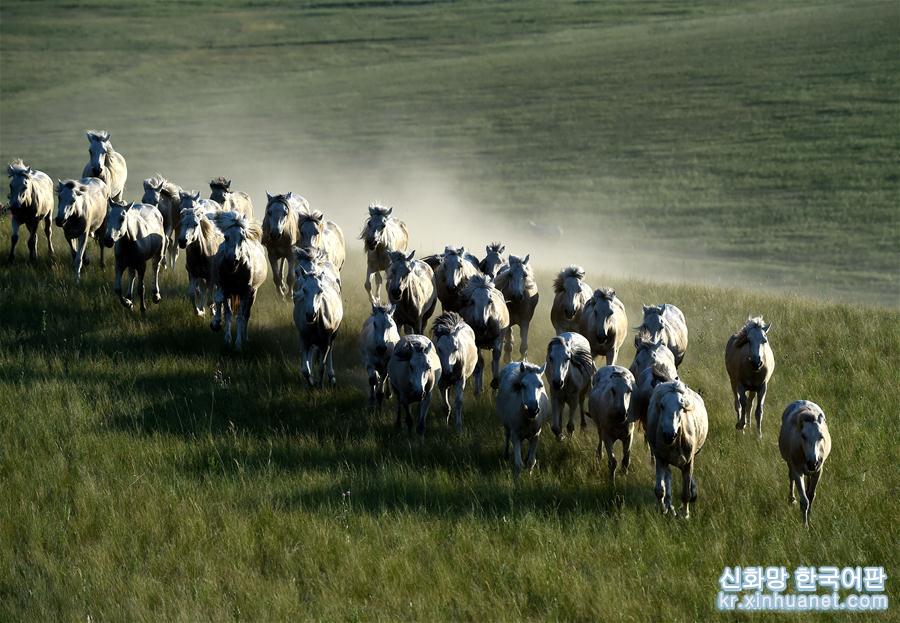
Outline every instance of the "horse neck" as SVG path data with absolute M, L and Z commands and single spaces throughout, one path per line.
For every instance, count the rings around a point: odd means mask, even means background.
M 200 235 L 198 236 L 196 241 L 200 248 L 203 255 L 208 256 L 215 254 L 218 248 L 217 238 L 214 225 L 209 220 L 204 217 L 199 222 Z

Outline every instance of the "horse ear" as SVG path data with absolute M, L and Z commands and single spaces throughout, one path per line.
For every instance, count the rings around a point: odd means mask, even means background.
M 266 190 L 265 193 L 267 198 L 267 202 L 271 202 L 274 197 L 274 196 L 270 194 L 268 190 Z
M 546 361 L 543 366 L 540 369 L 538 374 L 542 376 L 545 372 L 547 366 Z
M 519 372 L 520 374 L 524 374 L 526 371 L 526 369 L 524 361 L 523 361 L 519 363 Z
M 386 310 L 386 314 L 393 318 L 394 313 L 396 309 L 396 305 L 392 303 L 390 304 L 389 304 Z
M 415 250 L 413 250 L 406 256 L 406 260 L 408 261 L 412 261 L 414 257 L 415 253 Z
M 522 260 L 522 264 L 528 264 L 528 263 L 530 260 L 530 254 L 529 252 Z
M 393 210 L 393 206 L 392 205 L 385 213 L 387 216 L 391 215 Z
M 825 418 L 824 413 L 820 411 L 820 412 L 817 417 L 817 424 L 821 426 L 821 425 L 825 423 Z
M 769 324 L 765 324 L 762 328 L 765 333 L 768 333 L 771 327 L 771 323 L 767 323 Z
M 505 245 L 501 245 L 498 251 L 499 255 L 500 254 L 504 253 L 506 249 Z
M 430 340 L 424 350 L 424 354 L 428 354 L 432 352 L 434 348 L 433 344 Z
M 193 200 L 198 201 L 201 199 L 201 195 L 199 191 L 190 196 Z
M 650 309 L 650 306 L 649 306 L 642 304 L 642 313 L 646 314 Z

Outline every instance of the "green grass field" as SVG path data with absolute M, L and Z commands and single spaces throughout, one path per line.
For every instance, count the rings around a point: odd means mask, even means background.
M 253 317 L 249 352 L 235 357 L 187 306 L 183 266 L 163 276 L 163 302 L 142 318 L 121 308 L 112 292 L 112 271 L 89 266 L 77 288 L 56 229 L 57 262 L 26 266 L 24 235 L 14 267 L 5 263 L 9 217 L 0 218 L 0 531 L 0 620 L 704 620 L 737 618 L 714 610 L 719 577 L 725 565 L 884 565 L 891 599 L 896 596 L 898 491 L 895 394 L 900 363 L 900 218 L 896 159 L 900 142 L 900 10 L 895 3 L 454 3 L 426 2 L 16 3 L 0 2 L 0 160 L 20 156 L 55 177 L 77 177 L 86 159 L 85 128 L 107 127 L 129 163 L 128 196 L 136 199 L 140 180 L 158 170 L 188 188 L 224 173 L 261 203 L 264 190 L 297 190 L 335 217 L 352 243 L 344 275 L 346 314 L 337 349 L 338 389 L 310 393 L 301 383 L 291 310 L 266 283 Z M 496 237 L 539 262 L 542 298 L 532 336 L 532 359 L 541 359 L 548 338 L 551 270 L 572 260 L 586 264 L 591 285 L 615 286 L 636 326 L 641 303 L 672 301 L 685 311 L 692 336 L 681 377 L 705 397 L 711 433 L 696 466 L 700 499 L 689 522 L 658 516 L 646 450 L 636 447 L 632 471 L 612 492 L 597 457 L 594 427 L 562 444 L 545 431 L 535 472 L 516 483 L 502 454 L 502 434 L 490 400 L 467 394 L 466 431 L 458 437 L 433 412 L 424 445 L 392 430 L 393 411 L 370 416 L 355 338 L 367 311 L 357 231 L 374 196 L 398 206 L 422 254 L 461 240 L 475 248 Z M 781 410 L 800 397 L 824 407 L 834 443 L 808 532 L 787 500 L 787 477 L 776 446 Z M 777 362 L 761 441 L 736 432 L 723 356 L 725 340 L 750 314 L 765 313 Z M 527 233 L 527 219 L 564 224 L 563 240 L 545 240 Z M 619 362 L 631 362 L 629 340 Z

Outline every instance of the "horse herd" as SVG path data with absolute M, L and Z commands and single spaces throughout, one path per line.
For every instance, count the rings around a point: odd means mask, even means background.
M 360 349 L 368 377 L 371 408 L 380 411 L 385 397 L 396 398 L 396 426 L 413 430 L 412 407 L 417 407 L 416 430 L 423 438 L 433 390 L 438 390 L 447 422 L 462 430 L 464 389 L 471 378 L 477 396 L 484 390 L 484 350 L 489 351 L 497 414 L 506 432 L 505 455 L 512 444 L 515 475 L 534 466 L 541 431 L 547 418 L 558 440 L 575 431 L 576 410 L 582 430 L 590 416 L 599 431 L 598 455 L 605 447 L 612 484 L 618 467 L 613 444 L 622 443 L 622 471 L 627 473 L 636 425 L 642 429 L 656 472 L 655 492 L 662 512 L 673 514 L 671 467 L 681 469 L 683 515 L 698 497 L 693 462 L 707 440 L 708 420 L 703 398 L 678 378 L 688 346 L 688 326 L 683 312 L 672 304 L 643 306 L 643 318 L 634 338 L 636 354 L 629 368 L 615 365 L 629 328 L 624 305 L 613 289 L 589 287 L 583 268 L 568 265 L 556 276 L 550 319 L 557 335 L 549 341 L 543 366 L 527 362 L 528 334 L 540 296 L 529 257 L 506 256 L 501 243 L 488 244 L 481 260 L 461 247 L 447 246 L 442 253 L 418 259 L 409 248 L 409 229 L 389 208 L 372 203 L 360 235 L 366 258 L 365 288 L 372 308 L 360 331 Z M 294 322 L 299 335 L 302 375 L 310 386 L 334 385 L 333 344 L 343 317 L 341 270 L 345 260 L 345 240 L 341 229 L 296 193 L 267 194 L 264 219 L 256 223 L 249 195 L 232 189 L 228 178 L 212 179 L 210 198 L 181 188 L 158 175 L 144 180 L 142 202 L 123 202 L 127 170 L 125 158 L 113 149 L 108 131 L 88 131 L 90 159 L 80 178 L 57 181 L 55 220 L 71 250 L 75 281 L 89 260 L 85 252 L 89 236 L 100 242 L 100 267 L 105 247 L 114 249 L 115 268 L 114 290 L 123 305 L 132 309 L 136 281 L 141 313 L 146 313 L 144 278 L 148 262 L 153 265 L 153 302 L 160 302 L 159 267 L 175 268 L 180 249 L 184 251 L 191 305 L 198 317 L 213 307 L 212 330 L 224 330 L 225 345 L 232 346 L 232 322 L 236 314 L 234 348 L 240 351 L 248 339 L 248 323 L 255 298 L 271 267 L 276 288 L 283 299 L 292 294 Z M 783 415 L 778 445 L 789 472 L 790 502 L 796 486 L 805 525 L 831 444 L 822 408 L 802 399 L 788 405 Z M 731 381 L 738 430 L 747 428 L 754 401 L 757 434 L 761 436 L 765 395 L 775 364 L 766 322 L 755 316 L 726 341 L 725 366 Z M 51 217 L 54 211 L 54 186 L 49 177 L 17 160 L 9 165 L 12 236 L 9 258 L 12 263 L 20 224 L 29 229 L 29 258 L 35 261 L 37 230 L 42 224 L 52 256 Z M 519 326 L 519 360 L 500 367 L 501 357 L 512 358 L 513 326 Z M 443 310 L 425 331 L 439 301 Z M 597 357 L 605 358 L 605 366 L 596 368 Z M 128 271 L 127 294 L 121 281 Z

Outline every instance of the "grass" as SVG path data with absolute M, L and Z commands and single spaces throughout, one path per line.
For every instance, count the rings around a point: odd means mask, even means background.
M 77 176 L 85 158 L 84 127 L 105 126 L 129 162 L 129 195 L 156 169 L 193 188 L 224 172 L 259 202 L 265 189 L 299 191 L 336 218 L 352 243 L 344 276 L 346 314 L 336 356 L 339 388 L 311 393 L 302 386 L 290 310 L 266 283 L 253 314 L 250 351 L 236 357 L 189 311 L 183 271 L 164 275 L 163 302 L 144 319 L 121 308 L 112 292 L 112 269 L 89 268 L 76 288 L 56 230 L 58 262 L 26 266 L 24 237 L 14 266 L 0 260 L 0 594 L 0 620 L 456 619 L 732 620 L 714 610 L 719 577 L 725 565 L 880 565 L 896 573 L 897 451 L 893 439 L 900 346 L 898 176 L 898 9 L 896 3 L 635 3 L 205 2 L 0 3 L 0 160 L 21 156 L 55 177 Z M 592 284 L 615 286 L 634 326 L 642 303 L 669 301 L 684 309 L 692 335 L 682 377 L 705 397 L 711 434 L 697 466 L 700 499 L 690 521 L 668 521 L 657 515 L 646 451 L 636 448 L 633 472 L 613 492 L 596 457 L 594 427 L 563 444 L 544 436 L 535 473 L 516 483 L 501 456 L 502 435 L 489 399 L 466 395 L 466 431 L 458 437 L 432 413 L 424 446 L 392 430 L 392 412 L 370 416 L 355 340 L 366 312 L 358 242 L 352 239 L 368 200 L 379 195 L 398 206 L 422 252 L 444 242 L 512 240 L 544 267 L 583 260 Z M 823 406 L 835 441 L 808 533 L 786 500 L 787 479 L 776 441 L 781 410 L 798 397 Z M 762 439 L 736 433 L 723 356 L 725 340 L 751 312 L 766 314 L 777 361 Z M 531 357 L 538 360 L 548 339 L 551 271 L 543 270 Z M 567 233 L 559 242 L 525 236 L 523 220 L 561 220 Z M 0 253 L 9 245 L 8 220 L 0 217 Z

